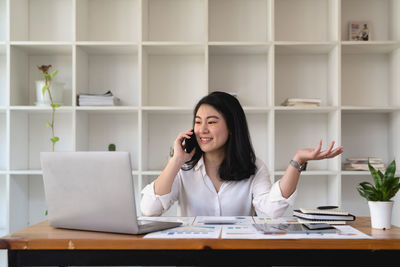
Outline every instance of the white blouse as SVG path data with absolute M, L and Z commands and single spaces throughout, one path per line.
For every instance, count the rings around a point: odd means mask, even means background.
M 142 191 L 141 211 L 143 216 L 159 216 L 170 208 L 175 201 L 178 201 L 178 216 L 253 216 L 255 211 L 258 216 L 278 217 L 282 216 L 289 205 L 293 205 L 297 194 L 297 190 L 287 199 L 282 196 L 278 181 L 271 185 L 270 177 L 266 165 L 258 157 L 256 161 L 257 172 L 248 179 L 237 181 L 225 181 L 217 192 L 211 180 L 206 173 L 203 157 L 201 158 L 195 166 L 191 170 L 187 171 L 180 170 L 174 180 L 170 193 L 163 195 L 156 195 L 154 191 L 154 182 L 146 186 Z

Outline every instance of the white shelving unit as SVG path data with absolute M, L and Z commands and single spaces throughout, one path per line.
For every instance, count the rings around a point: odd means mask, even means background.
M 89 151 L 106 150 L 110 143 L 116 144 L 118 150 L 130 151 L 138 204 L 140 200 L 139 190 L 158 176 L 168 160 L 170 148 L 178 132 L 191 128 L 193 107 L 198 100 L 209 92 L 217 90 L 236 93 L 246 112 L 255 151 L 268 167 L 273 181 L 279 180 L 295 152 L 302 147 L 315 147 L 321 137 L 325 148 L 331 139 L 344 146 L 343 157 L 311 163 L 300 179 L 298 199 L 295 206 L 339 205 L 358 216 L 369 215 L 366 202 L 357 194 L 356 186 L 361 181 L 370 179 L 368 172 L 341 171 L 345 158 L 359 156 L 381 156 L 387 165 L 393 159 L 400 160 L 400 20 L 400 0 L 56 0 L 0 0 L 0 235 L 14 231 L 45 219 L 45 203 L 39 157 L 41 151 L 50 151 L 49 130 L 44 126 L 52 111 L 48 108 L 35 106 L 35 81 L 41 77 L 35 65 L 50 64 L 59 71 L 56 80 L 65 83 L 63 107 L 56 112 L 56 133 L 62 140 L 56 144 L 56 151 Z M 76 95 L 80 93 L 101 93 L 110 90 L 121 99 L 121 107 L 77 107 Z M 348 42 L 348 22 L 367 20 L 372 24 L 372 42 Z M 296 108 L 279 106 L 288 97 L 322 98 L 322 106 L 317 108 Z M 400 208 L 394 208 L 393 223 L 400 226 Z M 168 214 L 176 212 L 175 206 Z

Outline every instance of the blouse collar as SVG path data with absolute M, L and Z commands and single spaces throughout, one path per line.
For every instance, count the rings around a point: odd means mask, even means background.
M 201 172 L 204 177 L 206 174 L 206 172 L 204 162 L 203 156 L 202 156 L 197 163 L 194 168 L 196 170 L 194 171 L 199 171 L 201 168 Z

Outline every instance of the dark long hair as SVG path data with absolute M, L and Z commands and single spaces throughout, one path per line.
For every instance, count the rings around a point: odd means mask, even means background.
M 256 158 L 251 141 L 246 118 L 242 107 L 238 100 L 228 93 L 216 91 L 202 98 L 197 104 L 194 110 L 193 119 L 193 129 L 194 127 L 196 114 L 201 105 L 206 104 L 211 106 L 223 115 L 228 127 L 230 134 L 226 143 L 226 155 L 219 168 L 219 174 L 221 179 L 227 181 L 239 181 L 248 178 L 256 172 L 256 166 L 255 164 Z M 196 141 L 196 150 L 194 155 L 191 160 L 187 162 L 182 168 L 184 170 L 191 170 L 198 162 L 203 154 L 199 146 Z

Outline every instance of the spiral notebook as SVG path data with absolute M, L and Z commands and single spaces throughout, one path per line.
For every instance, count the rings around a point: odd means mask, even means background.
M 356 217 L 344 210 L 339 208 L 322 210 L 320 209 L 309 209 L 301 208 L 298 210 L 294 210 L 292 215 L 298 218 L 298 222 L 303 223 L 323 223 L 321 222 L 332 224 L 344 224 L 348 221 L 354 221 Z
M 349 215 L 349 212 L 345 210 L 338 208 L 330 209 L 326 209 L 308 208 L 300 208 L 300 210 L 302 213 L 309 214 L 315 214 L 334 215 Z

